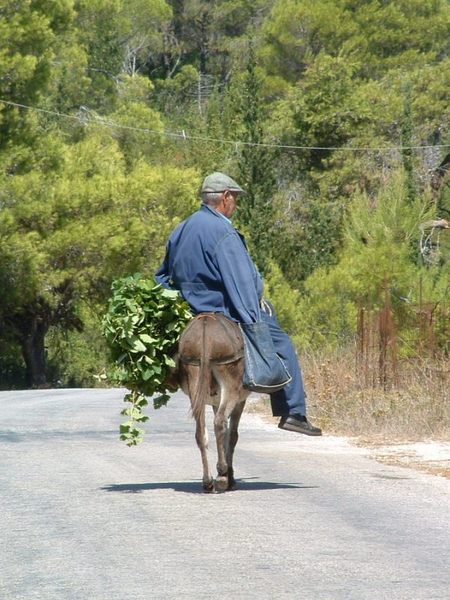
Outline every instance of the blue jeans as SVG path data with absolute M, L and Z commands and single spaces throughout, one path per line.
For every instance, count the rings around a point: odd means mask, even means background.
M 268 324 L 275 349 L 285 363 L 293 380 L 281 390 L 270 395 L 273 416 L 286 416 L 294 414 L 306 415 L 306 397 L 302 374 L 295 348 L 289 336 L 281 327 L 271 305 L 272 313 L 261 311 L 262 320 Z

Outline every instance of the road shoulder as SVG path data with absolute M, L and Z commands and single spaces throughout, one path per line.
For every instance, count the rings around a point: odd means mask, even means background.
M 336 452 L 348 451 L 349 446 L 364 450 L 368 456 L 382 463 L 416 470 L 425 473 L 450 479 L 450 441 L 424 438 L 420 440 L 392 440 L 385 437 L 373 436 L 346 437 L 334 434 L 328 435 L 325 429 L 323 439 L 326 443 L 322 445 L 327 448 L 331 447 Z M 261 398 L 252 395 L 245 411 L 250 414 L 259 415 L 264 422 L 276 427 L 279 419 L 271 416 L 267 402 L 261 402 Z

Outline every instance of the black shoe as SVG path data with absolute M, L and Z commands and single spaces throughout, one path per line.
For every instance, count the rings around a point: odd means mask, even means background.
M 322 436 L 322 431 L 321 429 L 310 424 L 306 417 L 301 415 L 290 415 L 290 416 L 281 417 L 278 427 L 285 430 L 290 431 L 296 432 L 304 434 L 311 436 Z

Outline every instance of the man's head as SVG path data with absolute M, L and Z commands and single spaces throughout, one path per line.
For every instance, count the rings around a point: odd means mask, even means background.
M 238 195 L 246 193 L 232 178 L 225 174 L 220 172 L 215 172 L 206 177 L 203 183 L 201 191 L 202 202 L 214 208 L 228 218 L 230 218 L 236 209 Z

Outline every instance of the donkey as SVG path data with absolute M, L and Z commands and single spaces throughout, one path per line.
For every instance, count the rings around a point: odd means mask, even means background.
M 243 338 L 238 325 L 219 313 L 201 313 L 192 320 L 180 338 L 178 362 L 178 377 L 182 389 L 190 398 L 193 416 L 196 421 L 196 441 L 201 453 L 203 468 L 203 488 L 205 492 L 222 491 L 234 489 L 236 483 L 234 478 L 233 461 L 234 450 L 238 439 L 238 426 L 249 392 L 243 388 L 244 358 Z M 213 479 L 209 466 L 207 453 L 208 445 L 208 435 L 205 419 L 205 404 L 212 404 L 214 412 L 214 427 L 218 454 L 217 477 Z

